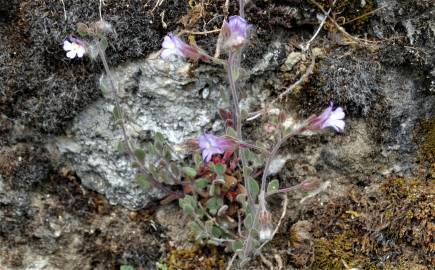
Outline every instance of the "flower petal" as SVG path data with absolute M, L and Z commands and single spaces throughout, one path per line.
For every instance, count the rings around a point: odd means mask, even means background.
M 162 48 L 167 49 L 174 49 L 175 47 L 175 45 L 173 41 L 170 36 L 166 36 L 165 35 L 164 40 L 162 44 Z
M 345 115 L 345 114 L 342 108 L 340 107 L 338 107 L 331 113 L 330 118 L 331 119 L 344 119 Z
M 81 47 L 80 47 L 76 49 L 77 57 L 81 58 L 86 52 L 85 48 Z
M 331 127 L 335 129 L 335 130 L 339 132 L 343 132 L 344 131 L 345 123 L 343 120 L 330 120 L 326 122 L 326 127 Z
M 160 55 L 162 59 L 166 59 L 172 55 L 177 53 L 176 52 L 174 49 L 164 49 L 162 50 Z
M 65 51 L 69 51 L 73 50 L 74 46 L 72 43 L 67 40 L 65 40 L 63 44 L 63 48 Z
M 67 52 L 66 56 L 71 59 L 75 58 L 77 54 L 75 50 L 70 50 L 72 51 Z

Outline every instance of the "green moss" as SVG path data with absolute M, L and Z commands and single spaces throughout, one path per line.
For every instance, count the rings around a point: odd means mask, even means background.
M 346 269 L 345 264 L 350 267 L 356 267 L 367 264 L 368 259 L 364 256 L 360 254 L 355 254 L 354 249 L 359 246 L 360 241 L 356 235 L 351 230 L 347 230 L 333 236 L 331 239 L 324 238 L 316 239 L 314 244 L 315 250 L 315 260 L 313 264 L 313 269 Z
M 427 122 L 423 123 L 422 125 L 423 141 L 421 145 L 421 150 L 422 158 L 432 163 L 432 164 L 435 163 L 435 118 L 434 120 Z
M 418 265 L 431 265 L 435 251 L 435 244 L 433 240 L 435 236 L 435 206 L 434 202 L 435 194 L 435 182 L 424 178 L 420 177 L 415 179 L 395 178 L 386 180 L 375 193 L 371 193 L 370 197 L 363 191 L 356 188 L 351 190 L 342 197 L 338 198 L 321 208 L 314 206 L 309 210 L 313 212 L 313 240 L 314 244 L 313 269 L 346 269 L 346 265 L 350 267 L 356 267 L 364 269 L 376 269 L 381 265 L 390 265 L 394 269 L 415 269 L 407 267 L 408 262 Z
M 181 249 L 172 249 L 167 259 L 164 263 L 167 265 L 169 270 L 211 270 L 220 269 L 218 270 L 223 270 L 225 266 L 225 260 L 223 255 L 219 252 L 218 247 L 214 246 L 205 246 L 197 244 L 191 248 Z

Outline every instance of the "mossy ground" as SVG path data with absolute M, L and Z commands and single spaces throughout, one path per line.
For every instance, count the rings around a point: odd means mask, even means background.
M 192 247 L 184 249 L 172 249 L 164 263 L 168 268 L 168 270 L 210 270 L 217 269 L 221 270 L 225 269 L 225 257 L 222 252 L 221 248 L 214 246 L 206 246 L 197 244 Z

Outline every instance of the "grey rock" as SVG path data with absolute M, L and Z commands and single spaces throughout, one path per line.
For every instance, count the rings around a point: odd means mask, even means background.
M 128 64 L 113 70 L 113 75 L 119 86 L 118 96 L 127 119 L 127 132 L 129 137 L 138 144 L 145 142 L 150 139 L 155 132 L 161 132 L 171 144 L 181 144 L 187 137 L 192 137 L 212 127 L 216 117 L 215 113 L 220 103 L 220 92 L 225 85 L 219 82 L 218 76 L 212 76 L 213 71 L 218 69 L 214 67 L 204 66 L 196 70 L 194 76 L 189 75 L 190 65 L 180 60 L 166 61 L 158 59 L 148 59 L 141 62 Z M 75 119 L 67 137 L 56 138 L 55 143 L 57 150 L 70 164 L 82 181 L 83 185 L 105 195 L 114 204 L 120 204 L 131 209 L 137 209 L 145 207 L 153 200 L 162 198 L 165 194 L 157 189 L 144 190 L 137 185 L 134 180 L 134 170 L 130 168 L 130 162 L 127 157 L 119 154 L 117 146 L 123 139 L 120 127 L 115 124 L 112 118 L 112 113 L 114 106 L 113 93 L 108 92 L 109 80 L 103 75 L 99 81 L 106 98 L 97 101 L 83 112 Z
M 137 144 L 149 142 L 157 131 L 162 133 L 170 143 L 177 144 L 208 130 L 218 134 L 223 132 L 223 123 L 217 116 L 218 108 L 228 106 L 221 98 L 221 93 L 227 91 L 227 84 L 222 67 L 203 64 L 193 70 L 190 64 L 174 57 L 165 61 L 152 58 L 118 67 L 112 71 L 114 79 L 118 84 L 118 94 L 126 119 L 128 136 Z M 150 202 L 163 198 L 165 194 L 157 189 L 143 190 L 134 182 L 134 170 L 130 168 L 130 160 L 117 152 L 117 145 L 123 138 L 121 130 L 113 121 L 112 114 L 115 102 L 108 86 L 110 82 L 106 76 L 102 75 L 99 83 L 106 98 L 97 101 L 76 117 L 66 136 L 58 137 L 46 146 L 57 160 L 66 161 L 79 176 L 83 185 L 105 195 L 112 204 L 120 204 L 130 209 L 138 209 L 146 207 Z M 260 79 L 253 85 L 243 85 L 246 96 L 241 102 L 241 108 L 247 111 L 265 101 L 270 93 L 262 87 L 266 79 Z M 277 42 L 265 53 L 266 57 L 248 72 L 242 72 L 242 82 L 249 77 L 266 72 L 269 68 L 278 66 L 277 55 L 281 55 L 284 46 Z
M 291 71 L 296 64 L 304 58 L 304 56 L 302 53 L 298 52 L 292 52 L 287 56 L 286 60 L 282 66 L 281 65 L 281 70 L 284 71 Z

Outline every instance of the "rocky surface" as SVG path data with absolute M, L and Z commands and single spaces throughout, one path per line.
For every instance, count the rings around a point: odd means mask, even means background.
M 349 45 L 328 23 L 314 43 L 322 52 L 308 81 L 278 104 L 297 120 L 319 112 L 331 101 L 343 107 L 348 116 L 345 133 L 339 135 L 329 132 L 314 136 L 301 136 L 286 144 L 274 172 L 284 186 L 292 185 L 312 176 L 329 185 L 315 196 L 300 202 L 307 194 L 291 195 L 286 219 L 278 237 L 263 253 L 278 266 L 277 253 L 287 268 L 340 269 L 355 267 L 366 269 L 430 269 L 433 264 L 433 184 L 434 174 L 435 44 L 434 6 L 431 0 L 407 1 L 403 0 L 341 1 L 335 12 L 346 21 L 355 20 L 343 26 L 349 33 L 374 42 Z M 65 12 L 61 0 L 44 1 L 0 1 L 0 186 L 0 266 L 10 269 L 117 269 L 124 263 L 153 270 L 157 261 L 171 263 L 167 256 L 194 259 L 217 255 L 206 248 L 192 249 L 189 254 L 168 251 L 166 243 L 185 248 L 184 229 L 175 227 L 181 220 L 176 206 L 167 206 L 153 215 L 160 193 L 140 190 L 133 182 L 127 159 L 115 151 L 121 133 L 111 120 L 112 102 L 110 93 L 102 95 L 98 85 L 105 80 L 99 63 L 87 59 L 67 61 L 60 45 L 65 37 L 73 32 L 76 22 L 90 22 L 98 19 L 98 1 L 65 1 Z M 170 141 L 175 143 L 206 130 L 219 131 L 220 125 L 215 109 L 223 104 L 219 93 L 227 87 L 218 66 L 148 58 L 149 54 L 158 50 L 165 32 L 184 29 L 207 30 L 221 26 L 223 1 L 204 6 L 166 0 L 154 9 L 154 3 L 105 1 L 104 18 L 114 25 L 117 35 L 108 49 L 109 62 L 121 83 L 119 95 L 128 114 L 128 130 L 138 143 L 148 142 L 155 131 L 163 132 Z M 309 56 L 301 57 L 298 44 L 309 39 L 317 27 L 319 9 L 305 1 L 267 1 L 255 0 L 246 5 L 247 19 L 257 26 L 243 57 L 243 107 L 250 111 L 258 109 L 299 78 L 311 61 Z M 262 119 L 245 124 L 248 139 L 262 138 Z M 197 44 L 212 52 L 216 36 L 196 36 Z M 280 202 L 272 198 L 270 205 L 279 217 Z M 236 6 L 232 4 L 229 13 L 237 13 Z M 358 17 L 372 11 L 372 16 Z M 148 210 L 131 211 L 147 206 Z M 254 263 L 253 270 L 263 267 Z

